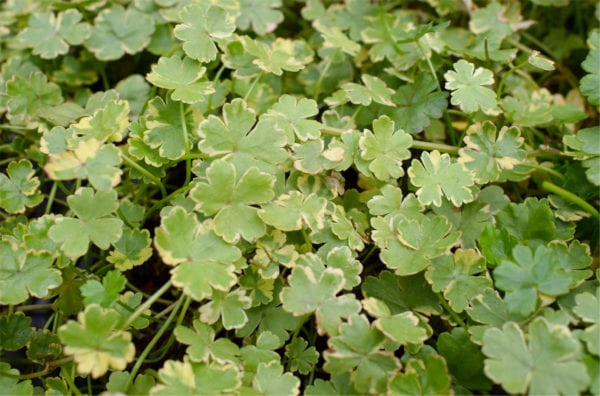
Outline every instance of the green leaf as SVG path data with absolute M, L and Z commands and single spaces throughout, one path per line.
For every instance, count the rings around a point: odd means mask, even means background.
M 121 220 L 110 215 L 116 211 L 118 207 L 116 190 L 95 192 L 91 188 L 85 187 L 79 189 L 67 198 L 68 205 L 78 218 L 64 217 L 57 218 L 55 224 L 49 229 L 48 234 L 53 241 L 60 245 L 60 249 L 70 258 L 75 259 L 87 253 L 90 241 L 102 249 L 106 249 L 121 238 L 123 225 Z
M 158 376 L 161 383 L 153 387 L 150 391 L 150 395 L 199 394 L 197 395 L 212 394 L 225 394 L 233 392 L 241 386 L 241 374 L 235 366 L 231 365 L 222 365 L 212 364 L 183 362 L 167 360 L 158 372 Z
M 19 371 L 11 367 L 8 363 L 0 362 L 0 386 L 6 394 L 22 396 L 33 395 L 34 389 L 31 380 L 20 381 L 13 376 L 19 376 Z M 9 374 L 7 375 L 1 375 L 3 374 Z
M 314 369 L 318 361 L 319 355 L 317 349 L 313 346 L 308 347 L 308 342 L 302 338 L 299 337 L 292 340 L 285 348 L 285 356 L 289 359 L 289 363 L 291 371 L 296 371 L 302 374 L 308 374 Z
M 212 82 L 202 80 L 207 69 L 201 66 L 201 64 L 195 60 L 185 56 L 182 58 L 176 54 L 170 57 L 161 57 L 156 64 L 152 65 L 151 72 L 146 75 L 146 79 L 155 86 L 166 89 L 173 90 L 171 94 L 171 98 L 176 101 L 192 104 L 206 100 L 206 96 L 216 92 Z
M 436 347 L 441 356 L 446 360 L 450 374 L 455 378 L 458 383 L 468 389 L 489 392 L 492 386 L 492 382 L 484 375 L 484 356 L 480 348 L 472 342 L 467 332 L 461 328 L 455 328 L 450 332 L 444 332 L 439 335 L 436 343 Z
M 385 115 L 373 121 L 373 132 L 366 129 L 359 140 L 360 154 L 363 159 L 370 161 L 369 168 L 378 179 L 384 181 L 391 179 L 396 179 L 404 175 L 404 171 L 402 167 L 402 161 L 411 157 L 409 149 L 411 147 L 413 139 L 409 134 L 400 129 L 396 131 L 394 122 Z
M 125 227 L 119 240 L 113 243 L 115 249 L 107 256 L 106 260 L 114 265 L 120 271 L 125 271 L 142 264 L 148 260 L 152 256 L 153 252 L 151 245 L 151 240 L 149 230 L 138 230 Z
M 103 144 L 95 139 L 81 140 L 73 150 L 68 150 L 56 155 L 50 155 L 48 162 L 44 168 L 49 177 L 56 180 L 88 179 L 91 185 L 97 189 L 105 192 L 109 191 L 120 183 L 122 171 L 119 167 L 121 163 L 121 158 L 119 149 L 112 144 Z
M 294 133 L 302 141 L 306 141 L 310 139 L 316 139 L 320 137 L 321 123 L 306 118 L 316 116 L 319 112 L 317 104 L 314 100 L 303 98 L 299 100 L 292 96 L 288 95 L 283 95 L 278 99 L 277 103 L 273 105 L 267 114 L 275 119 L 279 128 L 282 128 L 285 133 L 289 136 L 291 141 Z
M 130 110 L 128 102 L 123 100 L 109 101 L 96 111 L 90 116 L 82 118 L 78 123 L 71 125 L 69 129 L 72 130 L 75 136 L 81 139 L 94 139 L 100 142 L 105 142 L 109 141 L 118 142 L 122 140 L 127 131 L 129 124 L 129 118 Z M 70 143 L 76 141 L 76 139 L 72 139 L 67 142 Z
M 418 274 L 410 276 L 398 276 L 389 271 L 385 270 L 380 272 L 378 277 L 369 276 L 362 282 L 361 289 L 365 297 L 373 297 L 384 302 L 389 307 L 392 314 L 412 311 L 429 316 L 433 314 L 441 314 L 441 309 L 437 296 L 431 289 L 430 285 L 426 282 L 422 274 Z
M 24 315 L 21 311 L 14 314 L 0 316 L 0 351 L 4 350 L 7 351 L 15 351 L 24 348 L 33 332 L 31 325 L 31 318 Z
M 451 381 L 445 361 L 443 357 L 429 353 L 423 360 L 419 359 L 410 359 L 406 365 L 404 373 L 398 374 L 390 381 L 388 393 L 392 395 L 403 395 L 407 394 L 416 395 L 448 395 L 452 394 L 450 385 Z
M 300 387 L 300 380 L 289 372 L 283 373 L 283 367 L 278 361 L 273 361 L 268 363 L 261 363 L 258 365 L 257 372 L 252 382 L 253 388 L 260 392 L 261 395 L 273 396 L 284 395 L 298 395 Z
M 0 304 L 9 304 L 13 305 L 22 303 L 32 296 L 40 298 L 46 297 L 50 289 L 57 287 L 61 284 L 61 273 L 59 270 L 52 268 L 54 259 L 50 253 L 26 252 L 8 240 L 0 240 L 0 274 Z
M 423 217 L 418 220 L 405 220 L 400 222 L 397 227 L 395 239 L 390 241 L 389 245 L 381 250 L 380 257 L 387 267 L 394 270 L 396 274 L 404 276 L 416 274 L 431 265 L 431 260 L 448 252 L 453 245 L 458 241 L 460 234 L 456 232 L 450 232 L 451 226 L 444 217 Z
M 373 102 L 379 103 L 388 106 L 394 106 L 394 102 L 390 99 L 394 92 L 392 89 L 388 88 L 384 81 L 383 81 L 377 77 L 366 74 L 362 74 L 361 79 L 364 85 L 353 83 L 344 83 L 341 88 L 345 91 L 348 100 L 354 104 L 368 106 Z
M 153 149 L 158 149 L 158 154 L 162 157 L 171 160 L 179 160 L 186 152 L 186 147 L 189 137 L 185 135 L 186 128 L 191 128 L 190 120 L 186 117 L 182 121 L 181 112 L 181 104 L 168 99 L 164 101 L 159 97 L 155 97 L 148 104 L 145 120 L 146 130 L 143 135 L 143 142 Z M 186 123 L 185 127 L 182 122 Z
M 577 294 L 575 297 L 576 306 L 573 308 L 573 312 L 587 324 L 588 324 L 584 331 L 580 334 L 580 339 L 586 343 L 589 351 L 597 356 L 600 356 L 600 319 L 598 315 L 600 311 L 600 288 L 596 288 L 596 293 L 594 294 L 587 292 Z
M 524 315 L 532 313 L 537 307 L 539 292 L 547 296 L 555 296 L 567 293 L 572 279 L 561 267 L 558 261 L 554 259 L 552 250 L 544 246 L 539 246 L 534 252 L 531 248 L 518 244 L 512 251 L 512 259 L 502 261 L 494 271 L 496 287 L 507 292 L 505 299 L 511 311 Z
M 536 318 L 528 326 L 529 333 L 527 342 L 523 333 L 515 322 L 507 322 L 501 329 L 495 328 L 490 329 L 485 332 L 483 342 L 483 352 L 487 357 L 484 368 L 486 375 L 496 382 L 501 384 L 505 390 L 511 393 L 552 394 L 577 394 L 585 389 L 590 382 L 584 365 L 579 361 L 580 345 L 567 328 L 559 325 L 551 326 L 544 318 Z
M 420 319 L 412 311 L 406 311 L 401 313 L 393 315 L 383 315 L 373 322 L 373 326 L 378 329 L 390 339 L 400 345 L 415 344 L 421 344 L 429 337 L 431 330 L 422 325 Z
M 331 374 L 342 373 L 351 371 L 354 385 L 357 391 L 364 393 L 380 393 L 385 391 L 389 375 L 400 367 L 399 361 L 390 353 L 381 349 L 386 338 L 380 331 L 372 327 L 364 315 L 353 315 L 349 317 L 348 322 L 341 325 L 339 335 L 329 338 L 328 342 L 329 348 L 324 354 L 325 363 L 324 369 Z
M 430 125 L 432 119 L 438 119 L 442 117 L 443 112 L 447 106 L 447 93 L 436 91 L 437 85 L 436 81 L 427 74 L 421 72 L 413 83 L 404 85 L 397 89 L 391 98 L 397 108 L 393 112 L 391 116 L 397 127 L 409 133 L 418 133 Z
M 278 37 L 269 45 L 261 41 L 254 40 L 244 35 L 241 39 L 245 49 L 256 58 L 253 62 L 263 71 L 280 76 L 285 71 L 296 72 L 302 70 L 313 58 L 313 51 L 304 41 L 298 40 L 291 40 Z
M 421 155 L 421 161 L 413 159 L 410 167 L 407 172 L 410 178 L 412 184 L 418 187 L 416 194 L 420 202 L 425 205 L 430 205 L 441 206 L 441 201 L 443 195 L 456 206 L 460 206 L 464 203 L 468 203 L 474 199 L 471 187 L 474 183 L 473 175 L 459 163 L 453 163 L 449 155 L 445 153 L 443 154 L 436 150 L 430 152 L 424 151 Z
M 258 213 L 259 217 L 267 224 L 272 226 L 279 230 L 286 231 L 301 230 L 305 224 L 313 230 L 318 230 L 324 228 L 325 215 L 327 200 L 314 194 L 306 196 L 294 190 L 281 195 L 271 202 L 262 206 Z
M 463 311 L 467 306 L 470 300 L 482 292 L 480 291 L 493 285 L 491 281 L 487 276 L 477 276 L 486 270 L 486 264 L 485 259 L 478 254 L 475 250 L 469 249 L 465 250 L 459 249 L 452 255 L 447 255 L 435 258 L 425 274 L 427 280 L 431 283 L 433 291 L 438 292 L 443 291 L 444 296 L 448 301 L 453 310 L 459 313 Z
M 119 300 L 120 294 L 125 287 L 127 280 L 118 270 L 111 270 L 103 278 L 101 284 L 98 280 L 90 279 L 81 286 L 81 292 L 83 297 L 83 301 L 86 306 L 93 304 L 97 304 L 105 308 L 108 308 L 112 306 Z
M 28 343 L 27 356 L 29 359 L 37 363 L 46 364 L 56 360 L 62 356 L 63 347 L 57 335 L 46 329 L 33 332 Z
M 103 10 L 96 16 L 89 38 L 85 41 L 85 45 L 92 51 L 99 60 L 108 61 L 119 59 L 125 54 L 135 54 L 141 51 L 149 44 L 151 36 L 155 29 L 155 25 L 151 16 L 132 7 L 126 9 L 117 4 L 108 9 Z
M 255 167 L 249 168 L 238 177 L 235 166 L 224 160 L 215 160 L 206 171 L 207 182 L 200 182 L 191 190 L 190 195 L 195 202 L 198 210 L 208 216 L 214 215 L 215 232 L 231 243 L 237 242 L 240 237 L 248 241 L 253 241 L 265 234 L 266 226 L 258 216 L 255 205 L 267 202 L 274 196 L 273 189 L 274 180 L 272 176 L 259 170 Z
M 599 73 L 600 65 L 600 48 L 596 47 L 597 48 L 591 48 L 586 58 L 581 65 L 583 69 L 589 73 L 581 78 L 579 84 L 582 94 L 586 96 L 591 104 L 596 106 L 600 105 L 600 71 Z
M 218 51 L 213 40 L 218 39 L 222 39 L 230 37 L 235 29 L 234 19 L 224 9 L 218 6 L 205 3 L 187 5 L 180 13 L 181 23 L 174 28 L 173 32 L 176 37 L 184 42 L 183 48 L 187 56 L 200 62 L 209 62 L 215 59 Z
M 222 292 L 214 289 L 211 297 L 211 301 L 201 306 L 199 310 L 200 314 L 200 320 L 206 323 L 213 324 L 220 318 L 225 329 L 229 330 L 243 327 L 247 323 L 248 318 L 245 312 L 251 306 L 252 300 L 246 295 L 244 290 L 240 289 L 230 292 Z
M 200 123 L 198 130 L 200 138 L 198 147 L 202 152 L 212 156 L 228 155 L 238 168 L 246 168 L 252 165 L 256 165 L 265 170 L 265 164 L 273 165 L 283 162 L 289 155 L 283 147 L 288 143 L 288 137 L 275 121 L 263 116 L 255 126 L 256 119 L 255 112 L 249 108 L 244 100 L 237 98 L 231 102 L 223 105 L 222 118 L 211 115 Z
M 24 213 L 26 208 L 34 207 L 41 203 L 44 197 L 38 190 L 40 183 L 39 179 L 33 175 L 36 175 L 32 165 L 29 160 L 24 159 L 17 162 L 10 162 L 6 171 L 6 175 L 0 172 L 0 207 L 10 213 Z
M 190 346 L 186 349 L 187 355 L 192 362 L 204 362 L 208 363 L 210 359 L 222 364 L 227 363 L 237 363 L 237 356 L 240 354 L 239 347 L 227 338 L 219 338 L 215 340 L 215 332 L 212 327 L 197 320 L 193 321 L 193 329 L 179 325 L 175 328 L 174 334 L 178 342 L 185 344 Z
M 90 33 L 90 27 L 88 23 L 80 22 L 82 18 L 82 14 L 75 9 L 70 9 L 56 15 L 52 13 L 36 13 L 31 15 L 29 19 L 27 28 L 20 32 L 17 37 L 26 47 L 33 49 L 33 54 L 38 55 L 45 59 L 52 59 L 67 53 L 69 49 L 69 45 L 77 45 L 81 44 L 86 40 Z
M 527 197 L 523 203 L 511 203 L 502 210 L 496 214 L 496 228 L 501 229 L 505 229 L 510 236 L 522 242 L 535 246 L 539 244 L 545 244 L 553 240 L 561 239 L 557 232 L 557 226 L 550 205 L 546 199 L 539 199 L 532 197 Z
M 468 113 L 476 112 L 480 109 L 487 113 L 494 113 L 497 109 L 496 95 L 494 91 L 484 86 L 494 84 L 494 79 L 492 71 L 482 67 L 475 69 L 475 65 L 462 59 L 453 64 L 454 70 L 447 71 L 444 76 L 446 80 L 445 88 L 451 90 L 451 104 L 460 106 L 461 110 Z
M 106 386 L 107 391 L 114 393 L 136 395 L 149 394 L 150 389 L 155 385 L 155 378 L 146 374 L 138 374 L 130 385 L 129 380 L 130 376 L 129 372 L 116 371 L 111 374 L 107 383 Z
M 56 83 L 49 82 L 45 74 L 36 71 L 27 77 L 17 75 L 6 82 L 7 108 L 10 116 L 13 123 L 23 123 L 29 119 L 26 117 L 35 117 L 53 106 L 59 105 L 62 101 L 61 89 Z
M 78 322 L 70 321 L 59 328 L 58 334 L 65 346 L 64 350 L 65 354 L 73 356 L 79 373 L 84 375 L 91 374 L 92 378 L 97 378 L 105 374 L 109 368 L 123 370 L 135 356 L 135 347 L 131 340 L 131 333 L 118 329 L 122 318 L 115 310 L 102 308 L 98 305 L 94 304 L 89 306 L 77 316 Z
M 503 170 L 512 168 L 525 160 L 526 152 L 522 147 L 524 139 L 521 136 L 519 129 L 515 127 L 508 128 L 504 126 L 497 135 L 495 125 L 487 121 L 482 124 L 474 124 L 467 130 L 467 134 L 463 139 L 467 147 L 459 150 L 459 162 L 474 173 L 474 178 L 477 183 L 483 184 L 498 180 Z
M 360 311 L 360 304 L 353 294 L 336 295 L 343 289 L 346 282 L 343 270 L 333 267 L 325 268 L 320 258 L 313 254 L 307 254 L 300 259 L 288 279 L 289 286 L 283 288 L 280 295 L 283 309 L 297 316 L 305 315 L 315 312 L 318 334 L 337 334 L 338 327 L 342 319 Z
M 242 30 L 247 30 L 251 26 L 253 31 L 258 35 L 264 35 L 275 30 L 278 24 L 282 22 L 284 18 L 282 12 L 278 10 L 281 6 L 281 0 L 240 0 L 239 4 L 240 10 L 240 14 L 236 20 L 236 26 Z

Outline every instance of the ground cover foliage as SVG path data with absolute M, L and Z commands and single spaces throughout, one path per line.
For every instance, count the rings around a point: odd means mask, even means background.
M 600 50 L 599 9 L 593 0 L 409 0 L 387 1 L 347 0 L 6 0 L 0 6 L 0 393 L 11 394 L 308 394 L 600 394 L 600 291 L 598 283 L 598 206 L 600 178 Z

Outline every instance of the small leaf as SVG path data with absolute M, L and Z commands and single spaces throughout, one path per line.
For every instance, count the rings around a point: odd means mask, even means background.
M 528 325 L 529 335 L 527 342 L 523 333 L 516 323 L 512 322 L 505 323 L 501 329 L 491 328 L 485 332 L 483 342 L 483 352 L 487 357 L 484 369 L 487 376 L 499 383 L 510 393 L 551 394 L 577 394 L 585 389 L 590 382 L 584 365 L 579 361 L 580 345 L 565 326 L 552 326 L 543 318 L 536 318 Z
M 318 361 L 319 354 L 315 347 L 313 346 L 308 347 L 308 342 L 299 337 L 292 340 L 285 348 L 285 356 L 289 359 L 291 371 L 297 371 L 301 374 L 307 374 L 313 370 Z
M 353 83 L 346 83 L 341 86 L 350 101 L 354 104 L 366 106 L 370 105 L 372 101 L 389 106 L 395 106 L 391 99 L 391 95 L 395 93 L 392 89 L 388 88 L 384 81 L 374 76 L 368 74 L 364 74 L 360 77 L 364 84 L 364 85 Z
M 497 111 L 497 104 L 495 92 L 484 86 L 494 84 L 493 72 L 480 66 L 476 70 L 474 64 L 461 59 L 453 65 L 454 71 L 448 71 L 444 76 L 446 80 L 445 88 L 452 90 L 451 97 L 451 103 L 454 105 L 459 105 L 462 110 L 468 113 L 474 112 L 480 109 L 488 114 Z
M 83 297 L 83 301 L 86 306 L 93 304 L 97 304 L 105 308 L 108 308 L 112 306 L 119 300 L 120 294 L 125 287 L 127 280 L 118 270 L 111 270 L 103 278 L 101 283 L 93 278 L 89 280 L 81 286 L 81 292 Z
M 401 275 L 410 275 L 415 274 L 421 271 L 431 264 L 431 260 L 448 252 L 451 247 L 458 241 L 459 233 L 455 232 L 450 232 L 451 226 L 444 217 L 437 217 L 432 218 L 422 216 L 420 220 L 409 220 L 401 221 L 398 226 L 395 240 L 390 241 L 389 246 L 381 250 L 380 257 L 387 267 L 395 270 L 396 274 Z
M 151 36 L 155 29 L 155 25 L 151 16 L 138 10 L 133 7 L 126 9 L 117 4 L 108 9 L 103 10 L 96 16 L 89 38 L 85 41 L 85 45 L 94 53 L 99 60 L 108 61 L 119 59 L 125 54 L 135 54 L 141 51 L 149 44 Z
M 10 162 L 6 171 L 7 175 L 0 173 L 0 207 L 11 213 L 23 213 L 27 207 L 34 207 L 41 203 L 43 199 L 43 195 L 39 193 L 38 188 L 40 184 L 39 180 L 35 175 L 32 164 L 29 160 L 24 159 L 17 162 Z
M 14 377 L 19 377 L 19 371 L 11 367 L 8 363 L 0 362 L 0 387 L 6 394 L 15 395 L 34 395 L 34 388 L 32 384 L 31 380 L 20 381 Z M 7 375 L 1 375 L 3 374 L 9 374 Z
M 19 304 L 27 300 L 31 295 L 40 298 L 46 297 L 50 289 L 54 288 L 60 285 L 62 280 L 60 271 L 52 267 L 54 259 L 50 253 L 44 252 L 37 253 L 32 251 L 26 252 L 7 240 L 0 240 L 0 274 L 0 304 L 9 304 L 14 305 Z
M 152 65 L 151 72 L 147 74 L 146 78 L 149 82 L 158 87 L 173 90 L 171 96 L 173 100 L 191 104 L 204 101 L 206 96 L 215 92 L 214 86 L 211 82 L 202 80 L 207 68 L 201 66 L 199 62 L 188 57 L 181 58 L 176 55 L 169 57 L 161 57 L 156 64 Z
M 175 36 L 184 42 L 183 48 L 187 56 L 200 62 L 209 62 L 215 59 L 217 54 L 217 49 L 213 40 L 218 39 L 229 38 L 235 29 L 235 25 L 231 16 L 222 8 L 218 6 L 205 3 L 187 5 L 180 13 L 182 23 L 177 25 L 173 31 Z
M 452 163 L 449 155 L 445 153 L 443 154 L 436 150 L 430 152 L 422 152 L 420 161 L 413 159 L 410 167 L 407 172 L 413 185 L 419 187 L 416 194 L 420 202 L 425 205 L 430 205 L 441 206 L 441 201 L 443 195 L 457 207 L 474 199 L 471 187 L 474 183 L 472 174 L 459 163 Z
M 419 395 L 448 395 L 452 394 L 450 385 L 451 380 L 445 360 L 440 356 L 433 354 L 428 354 L 423 360 L 417 359 L 411 359 L 407 362 L 403 373 L 397 375 L 391 380 L 388 392 L 393 395 L 402 395 L 406 394 Z
M 0 350 L 11 351 L 15 351 L 24 347 L 32 334 L 31 318 L 20 312 L 13 314 L 0 316 Z
M 284 18 L 282 12 L 278 10 L 281 6 L 281 0 L 240 0 L 240 14 L 236 20 L 236 26 L 242 30 L 247 30 L 251 26 L 253 31 L 258 35 L 264 35 L 267 33 L 272 32 L 283 19 Z
M 106 192 L 100 191 L 94 193 L 93 189 L 86 187 L 79 189 L 72 195 L 67 198 L 68 204 L 78 218 L 66 217 L 58 218 L 48 232 L 51 239 L 60 245 L 60 249 L 70 258 L 75 259 L 87 253 L 90 241 L 102 249 L 107 249 L 111 243 L 117 242 L 121 238 L 123 222 L 119 219 L 109 215 L 115 212 L 118 207 L 116 191 L 112 190 Z
M 209 216 L 214 215 L 215 232 L 231 243 L 237 242 L 240 237 L 252 242 L 266 233 L 266 227 L 257 214 L 258 209 L 254 205 L 267 202 L 273 197 L 273 188 L 274 180 L 272 176 L 260 171 L 255 166 L 248 169 L 238 177 L 235 166 L 224 160 L 215 160 L 207 170 L 207 182 L 200 182 L 191 190 L 190 195 L 197 204 L 197 210 Z
M 283 368 L 279 362 L 274 361 L 267 363 L 259 363 L 256 374 L 253 380 L 253 387 L 264 395 L 270 396 L 287 395 L 298 395 L 300 387 L 300 380 L 289 372 L 283 373 Z
M 230 365 L 225 365 L 183 362 L 167 360 L 158 372 L 158 376 L 161 382 L 150 390 L 150 395 L 169 395 L 198 394 L 202 395 L 207 394 L 225 394 L 234 392 L 241 384 L 241 374 L 236 366 Z
M 391 178 L 396 179 L 404 175 L 404 171 L 402 167 L 402 161 L 411 157 L 409 149 L 412 144 L 412 137 L 402 130 L 395 130 L 395 123 L 385 115 L 373 121 L 373 132 L 366 129 L 359 140 L 360 154 L 363 159 L 370 161 L 369 168 L 379 180 L 385 181 Z
M 102 308 L 94 303 L 78 314 L 78 322 L 70 321 L 59 328 L 58 334 L 65 346 L 65 354 L 74 356 L 78 372 L 84 375 L 91 374 L 93 378 L 97 378 L 105 374 L 110 367 L 122 371 L 135 356 L 135 348 L 129 332 L 118 330 L 121 316 L 115 310 Z
M 177 206 L 162 218 L 161 226 L 155 230 L 155 245 L 163 261 L 169 265 L 176 266 L 171 273 L 174 285 L 182 288 L 186 294 L 199 301 L 211 295 L 213 288 L 223 291 L 229 290 L 236 283 L 235 268 L 233 263 L 241 257 L 239 249 L 225 242 L 205 223 L 199 224 L 195 215 L 187 213 L 182 207 Z
M 67 53 L 69 49 L 69 45 L 76 45 L 81 44 L 86 40 L 90 33 L 90 27 L 88 23 L 80 22 L 82 18 L 82 14 L 76 9 L 70 9 L 56 15 L 52 13 L 36 13 L 31 15 L 29 19 L 27 28 L 20 32 L 17 37 L 26 46 L 33 49 L 33 54 L 38 55 L 45 59 L 52 59 Z
M 471 299 L 480 294 L 482 290 L 492 286 L 491 280 L 485 276 L 476 276 L 485 270 L 485 259 L 478 254 L 475 250 L 468 249 L 468 250 L 459 249 L 452 255 L 447 255 L 439 257 L 433 260 L 425 275 L 427 279 L 432 285 L 432 289 L 436 292 L 443 291 L 444 297 L 448 299 L 449 303 L 453 310 L 459 313 L 465 309 Z
M 228 330 L 240 328 L 244 326 L 248 320 L 245 310 L 251 307 L 251 300 L 242 289 L 239 289 L 228 293 L 214 290 L 211 297 L 211 301 L 201 306 L 199 310 L 200 314 L 200 320 L 206 323 L 214 324 L 220 317 L 224 328 Z
M 317 104 L 314 100 L 303 98 L 299 100 L 289 95 L 284 95 L 279 98 L 277 103 L 273 105 L 267 114 L 273 117 L 277 120 L 278 126 L 284 130 L 284 132 L 290 136 L 294 133 L 302 141 L 306 141 L 310 139 L 316 139 L 320 137 L 321 123 L 307 118 L 317 115 L 319 111 Z

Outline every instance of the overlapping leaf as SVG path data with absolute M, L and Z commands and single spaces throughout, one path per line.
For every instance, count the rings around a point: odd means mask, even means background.
M 233 262 L 240 258 L 241 254 L 239 249 L 223 241 L 208 224 L 198 222 L 196 215 L 185 211 L 183 207 L 175 207 L 167 215 L 162 218 L 161 226 L 155 230 L 155 245 L 163 261 L 169 265 L 176 266 L 173 270 L 173 281 L 176 286 L 183 288 L 184 292 L 195 299 L 200 300 L 211 295 L 213 287 L 218 290 L 227 291 L 236 281 Z
M 234 165 L 224 160 L 218 160 L 213 162 L 207 170 L 207 182 L 200 182 L 191 190 L 190 195 L 197 204 L 197 210 L 209 216 L 215 215 L 214 220 L 215 232 L 229 242 L 236 242 L 240 237 L 251 242 L 261 236 L 267 231 L 265 225 L 258 216 L 258 210 L 254 205 L 268 202 L 274 195 L 272 187 L 274 183 L 272 176 L 260 171 L 255 167 L 249 168 L 239 176 Z

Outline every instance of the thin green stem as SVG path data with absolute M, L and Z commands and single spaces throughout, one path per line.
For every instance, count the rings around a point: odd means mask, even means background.
M 172 285 L 172 280 L 169 280 L 158 290 L 151 296 L 142 304 L 136 308 L 136 309 L 133 313 L 122 326 L 123 329 L 127 329 L 137 318 L 144 314 L 144 311 L 157 301 L 163 294 L 167 292 Z
M 185 181 L 184 185 L 188 185 L 191 180 L 191 159 L 188 157 L 190 152 L 190 145 L 186 120 L 184 106 L 183 102 L 180 102 L 180 121 L 182 125 L 182 129 L 184 140 L 185 153 L 186 159 L 185 158 L 186 166 L 186 172 Z
M 110 85 L 108 79 L 105 68 L 100 68 L 99 73 L 100 74 L 104 90 L 107 91 L 110 89 Z
M 457 155 L 460 147 L 440 143 L 430 142 L 417 140 L 413 140 L 411 148 L 423 150 L 436 150 L 450 154 Z
M 505 73 L 504 74 L 498 85 L 496 92 L 496 96 L 498 100 L 500 100 L 504 87 L 506 81 L 509 76 L 514 73 L 518 70 L 526 65 L 527 65 L 527 61 L 526 61 L 514 66 L 513 66 Z
M 583 199 L 574 194 L 569 191 L 562 188 L 547 180 L 541 181 L 540 187 L 545 190 L 552 193 L 557 195 L 579 207 L 587 212 L 600 221 L 600 214 L 597 209 Z
M 248 90 L 244 96 L 243 100 L 244 100 L 246 103 L 248 99 L 256 86 L 260 80 L 263 76 L 263 72 L 261 71 L 255 78 L 251 84 Z
M 55 181 L 54 181 L 50 190 L 47 201 L 46 207 L 44 213 L 46 215 L 50 213 L 55 197 L 58 186 L 57 182 Z
M 419 41 L 420 40 L 415 40 L 415 42 L 420 51 L 425 58 L 427 62 L 430 72 L 432 76 L 436 82 L 437 90 L 442 93 L 442 89 L 438 79 L 436 71 L 431 61 L 430 57 L 426 54 Z
M 535 169 L 552 175 L 563 181 L 565 180 L 565 177 L 560 173 L 553 169 L 537 164 L 524 162 L 519 165 L 521 165 Z
M 171 312 L 167 319 L 144 349 L 137 359 L 135 364 L 130 373 L 125 389 L 126 391 L 132 385 L 133 381 L 145 359 L 153 348 L 163 335 L 170 326 L 174 319 L 176 314 L 181 306 L 183 302 L 187 297 L 182 294 L 175 304 L 175 308 Z
M 37 304 L 23 305 L 16 307 L 15 311 L 18 312 L 24 312 L 40 310 L 49 310 L 53 308 L 53 304 L 51 303 L 48 303 L 44 304 Z
M 318 100 L 318 96 L 320 93 L 322 82 L 330 67 L 333 62 L 333 58 L 336 56 L 339 51 L 339 49 L 335 49 L 337 50 L 331 55 L 333 56 L 328 57 L 327 61 L 315 85 L 313 96 L 313 100 Z
M 82 396 L 81 392 L 77 387 L 74 382 L 72 373 L 69 373 L 67 369 L 63 366 L 61 368 L 61 372 L 62 376 L 66 381 L 69 387 L 74 394 L 78 396 Z M 74 371 L 75 366 L 72 366 L 72 370 L 70 371 Z
M 167 192 L 165 187 L 161 180 L 152 174 L 128 156 L 121 150 L 121 156 L 126 164 L 137 170 L 140 173 L 153 182 L 157 185 L 161 192 L 162 197 L 167 197 Z
M 466 331 L 468 331 L 468 327 L 461 317 L 459 317 L 457 313 L 453 310 L 445 299 L 440 293 L 436 293 L 441 304 L 454 320 L 457 323 Z

